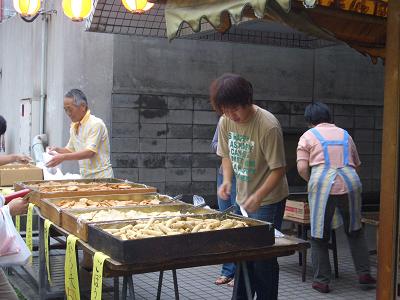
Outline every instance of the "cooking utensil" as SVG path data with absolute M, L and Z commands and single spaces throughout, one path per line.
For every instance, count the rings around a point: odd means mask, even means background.
M 13 200 L 17 198 L 24 197 L 22 198 L 26 199 L 28 198 L 28 194 L 32 191 L 29 189 L 25 189 L 18 191 L 8 195 L 4 197 L 5 199 L 5 204 L 7 204 Z

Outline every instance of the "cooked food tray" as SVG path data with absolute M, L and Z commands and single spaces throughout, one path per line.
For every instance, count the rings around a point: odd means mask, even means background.
M 156 192 L 156 188 L 142 184 L 130 182 L 119 179 L 82 179 L 78 180 L 36 181 L 19 182 L 15 184 L 15 190 L 28 189 L 32 190 L 32 194 L 30 198 L 31 202 L 40 207 L 41 207 L 41 199 L 46 198 L 68 197 L 75 196 L 81 196 L 115 194 L 149 193 Z
M 123 263 L 132 264 L 149 262 L 162 264 L 174 260 L 190 257 L 202 256 L 210 254 L 222 254 L 227 252 L 244 251 L 273 245 L 275 241 L 273 224 L 261 221 L 228 214 L 229 215 L 219 214 L 199 216 L 190 216 L 167 218 L 118 222 L 96 223 L 88 225 L 88 242 L 96 249 Z M 213 225 L 208 224 L 199 229 L 196 220 L 201 222 L 215 224 Z M 184 229 L 178 233 L 169 233 L 169 230 L 177 230 Z M 235 224 L 243 223 L 247 226 L 231 226 L 235 221 Z M 136 233 L 127 231 L 135 231 L 133 227 L 137 227 Z M 190 224 L 186 228 L 183 222 Z M 125 237 L 121 232 L 125 232 Z
M 157 206 L 136 206 L 109 208 L 105 209 L 103 208 L 62 210 L 61 215 L 61 226 L 71 233 L 77 236 L 84 241 L 88 241 L 88 224 L 104 222 L 111 222 L 118 221 L 157 218 L 167 217 L 169 216 L 174 217 L 182 215 L 197 215 L 214 214 L 218 212 L 211 209 L 199 208 L 189 204 L 179 203 L 181 204 L 176 204 Z
M 105 208 L 146 205 L 162 205 L 176 203 L 181 203 L 178 201 L 174 201 L 170 196 L 153 193 L 141 194 L 135 193 L 137 194 L 96 195 L 92 196 L 80 196 L 57 198 L 45 198 L 41 200 L 41 214 L 46 218 L 50 220 L 57 225 L 61 226 L 62 220 L 62 216 L 61 211 L 65 209 L 82 209 Z

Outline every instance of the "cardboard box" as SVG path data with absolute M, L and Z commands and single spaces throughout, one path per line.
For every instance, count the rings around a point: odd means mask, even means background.
M 21 181 L 36 180 L 43 180 L 43 173 L 42 169 L 32 165 L 18 164 L 8 164 L 0 167 L 0 186 L 13 186 L 15 182 Z
M 308 202 L 297 201 L 291 200 L 287 200 L 286 203 L 285 211 L 284 216 L 287 217 L 295 218 L 303 220 L 309 220 L 310 218 L 310 213 L 309 206 Z

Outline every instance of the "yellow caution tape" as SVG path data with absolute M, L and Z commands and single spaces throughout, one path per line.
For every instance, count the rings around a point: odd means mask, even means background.
M 27 246 L 31 253 L 33 252 L 32 232 L 33 215 L 33 211 L 34 205 L 35 204 L 29 203 L 27 215 L 26 226 L 26 242 Z M 30 258 L 30 262 L 32 265 L 32 255 Z
M 71 234 L 67 238 L 66 252 L 65 259 L 65 289 L 67 300 L 80 300 L 80 294 L 78 277 L 77 260 L 76 245 L 77 237 Z
M 102 298 L 102 289 L 103 271 L 104 261 L 110 257 L 106 255 L 101 252 L 96 252 L 93 259 L 93 272 L 92 276 L 91 295 L 91 300 L 101 300 Z
M 50 270 L 49 253 L 49 234 L 50 226 L 54 224 L 50 221 L 51 220 L 45 219 L 44 224 L 44 233 L 45 251 L 45 257 L 47 272 L 48 280 L 50 284 L 52 283 L 51 278 Z
M 18 233 L 20 233 L 20 216 L 18 215 L 16 216 L 15 217 L 15 226 Z

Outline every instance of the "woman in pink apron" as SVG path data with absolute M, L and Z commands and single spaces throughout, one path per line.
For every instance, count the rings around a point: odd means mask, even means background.
M 361 225 L 361 197 L 362 187 L 357 170 L 361 163 L 354 143 L 347 131 L 332 124 L 330 112 L 328 106 L 318 101 L 307 106 L 305 110 L 305 118 L 309 125 L 310 129 L 302 135 L 299 141 L 297 151 L 297 166 L 300 176 L 308 182 L 308 198 L 310 209 L 312 263 L 314 271 L 314 275 L 312 287 L 323 294 L 330 291 L 329 285 L 331 276 L 331 268 L 328 251 L 328 245 L 331 229 L 344 225 L 359 282 L 362 287 L 369 287 L 377 282 L 370 274 L 369 256 L 366 242 Z

